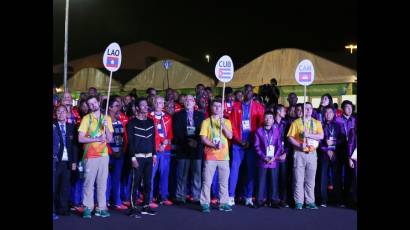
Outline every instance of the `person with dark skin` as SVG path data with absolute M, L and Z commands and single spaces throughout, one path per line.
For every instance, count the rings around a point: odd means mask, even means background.
M 253 192 L 256 174 L 256 158 L 255 149 L 253 148 L 254 134 L 257 129 L 264 124 L 264 113 L 265 111 L 263 105 L 256 101 L 252 101 L 253 95 L 253 86 L 248 84 L 244 86 L 245 97 L 243 102 L 235 102 L 232 109 L 232 113 L 230 119 L 232 126 L 233 137 L 232 140 L 232 158 L 231 171 L 229 179 L 229 205 L 234 205 L 235 204 L 234 200 L 235 192 L 239 174 L 239 168 L 243 161 L 246 162 L 247 168 L 247 174 L 245 194 L 246 201 L 245 205 L 252 207 L 254 206 L 252 199 Z

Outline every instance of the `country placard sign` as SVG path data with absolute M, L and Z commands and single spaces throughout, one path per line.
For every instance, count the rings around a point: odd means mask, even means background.
M 119 44 L 114 42 L 115 43 L 111 43 L 106 49 L 103 56 L 103 63 L 106 69 L 111 72 L 115 72 L 116 71 L 120 68 L 121 64 L 122 55 L 121 50 Z
M 217 62 L 215 68 L 215 75 L 219 81 L 220 80 L 222 82 L 228 82 L 232 80 L 234 73 L 234 67 L 232 59 L 227 55 L 223 55 Z
M 313 83 L 315 74 L 314 69 L 314 67 L 311 61 L 307 59 L 305 59 L 301 61 L 296 68 L 295 75 L 295 80 L 301 85 L 307 86 Z

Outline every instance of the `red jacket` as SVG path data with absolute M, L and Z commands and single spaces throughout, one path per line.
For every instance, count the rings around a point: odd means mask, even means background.
M 233 142 L 237 144 L 241 144 L 242 142 L 242 133 L 241 129 L 242 123 L 242 102 L 234 102 L 230 119 L 232 125 L 233 137 Z M 250 112 L 251 110 L 250 119 L 251 117 L 250 126 L 251 132 L 250 134 L 251 138 L 251 142 L 253 142 L 254 138 L 255 131 L 264 124 L 264 114 L 265 110 L 263 106 L 263 105 L 256 101 L 252 101 L 251 103 Z
M 170 151 L 171 149 L 171 141 L 173 137 L 172 124 L 172 118 L 169 114 L 162 112 L 162 121 L 165 127 L 166 138 L 164 137 L 159 136 L 158 128 L 157 128 L 161 121 L 160 119 L 156 119 L 154 110 L 152 113 L 151 111 L 148 115 L 149 118 L 153 119 L 154 123 L 156 129 L 155 134 L 156 150 L 159 151 L 160 146 L 164 139 L 168 139 L 169 140 L 169 144 L 164 149 Z
M 228 104 L 225 100 L 224 102 L 224 118 L 229 118 L 232 112 L 232 106 L 234 102 L 235 101 L 232 101 Z
M 175 104 L 175 108 L 174 111 L 175 113 L 180 111 L 185 107 L 183 106 L 177 102 L 173 103 Z

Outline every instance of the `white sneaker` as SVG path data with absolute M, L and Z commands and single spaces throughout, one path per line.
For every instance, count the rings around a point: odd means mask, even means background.
M 253 206 L 254 205 L 252 199 L 253 198 L 246 198 L 245 204 L 246 206 L 250 205 Z
M 235 202 L 234 197 L 229 197 L 228 204 L 228 205 L 233 206 L 235 205 Z

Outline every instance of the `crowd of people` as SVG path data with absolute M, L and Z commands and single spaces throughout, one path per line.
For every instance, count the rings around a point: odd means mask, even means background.
M 98 93 L 96 88 L 91 87 L 87 93 L 81 93 L 77 105 L 73 107 L 73 100 L 70 92 L 64 92 L 61 98 L 54 96 L 53 129 L 53 219 L 57 220 L 59 216 L 77 212 L 84 218 L 95 216 L 110 217 L 109 209 L 116 209 L 138 218 L 143 214 L 156 215 L 159 205 L 184 205 L 188 202 L 196 204 L 202 212 L 208 213 L 214 205 L 221 211 L 231 211 L 235 205 L 241 204 L 254 208 L 265 206 L 275 208 L 316 209 L 330 205 L 356 208 L 357 173 L 356 120 L 355 107 L 351 101 L 344 100 L 339 110 L 333 103 L 331 94 L 323 94 L 318 108 L 313 108 L 312 103 L 297 103 L 298 98 L 294 92 L 287 96 L 288 108 L 277 102 L 278 90 L 267 103 L 253 92 L 253 86 L 248 84 L 241 90 L 234 91 L 226 86 L 223 110 L 221 96 L 214 96 L 210 87 L 198 83 L 195 95 L 178 94 L 177 90 L 167 89 L 164 97 L 157 95 L 155 88 L 148 88 L 144 96 L 138 97 L 135 91 L 125 96 L 113 95 L 109 98 Z

